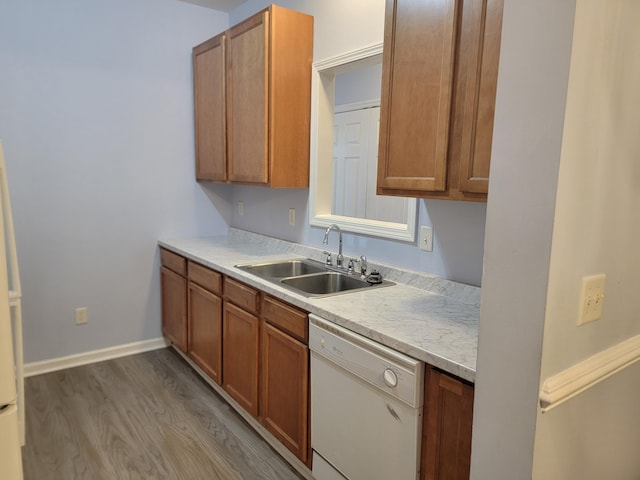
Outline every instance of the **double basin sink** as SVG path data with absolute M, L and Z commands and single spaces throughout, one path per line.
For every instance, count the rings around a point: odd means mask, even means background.
M 320 262 L 310 259 L 293 259 L 277 261 L 257 263 L 235 266 L 246 272 L 250 273 L 310 297 L 316 297 L 333 295 L 378 287 L 393 285 L 393 283 L 385 280 L 380 283 L 371 283 L 357 274 L 350 274 L 343 271 L 338 271 Z

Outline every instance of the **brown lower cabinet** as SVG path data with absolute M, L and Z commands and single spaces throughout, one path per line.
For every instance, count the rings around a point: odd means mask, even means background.
M 206 374 L 218 384 L 222 384 L 222 278 L 221 274 L 189 260 L 188 265 L 188 334 L 189 342 L 188 355 Z
M 225 281 L 225 300 L 223 306 L 223 387 L 239 405 L 257 419 L 258 413 L 258 390 L 260 323 L 258 316 L 259 300 L 259 291 L 227 277 Z
M 162 332 L 179 349 L 183 351 L 209 377 L 223 388 L 239 406 L 256 418 L 269 432 L 310 468 L 311 464 L 309 433 L 309 361 L 307 312 L 287 304 L 243 283 L 165 249 L 161 249 Z
M 297 309 L 269 296 L 265 296 L 262 303 L 261 379 L 260 418 L 265 428 L 310 468 L 309 417 L 309 361 L 307 313 Z
M 221 385 L 222 373 L 222 298 L 190 282 L 189 287 L 189 355 L 202 370 L 217 383 Z
M 166 250 L 161 249 L 161 296 L 162 318 L 162 329 L 163 335 L 169 339 L 176 347 L 186 353 L 188 349 L 187 322 L 187 290 L 186 267 L 186 260 L 182 257 Z
M 309 361 L 307 313 L 260 291 L 162 248 L 161 282 L 163 334 L 198 365 L 202 371 L 222 387 L 239 405 L 253 416 L 278 440 L 306 465 L 311 468 L 309 417 Z M 469 479 L 474 386 L 426 364 L 421 466 L 421 480 L 465 480 Z
M 474 390 L 473 386 L 457 378 L 426 365 L 424 414 L 423 419 L 422 450 L 422 480 L 464 480 L 469 479 L 471 447 L 472 423 Z
M 224 302 L 223 338 L 223 387 L 245 410 L 256 418 L 258 414 L 258 372 L 259 350 L 259 318 L 247 312 L 230 303 Z

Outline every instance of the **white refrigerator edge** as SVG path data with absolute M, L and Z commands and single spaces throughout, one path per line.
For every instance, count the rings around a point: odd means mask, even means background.
M 20 291 L 15 250 L 15 245 L 6 176 L 3 148 L 0 140 L 0 203 L 0 283 L 0 463 L 2 470 L 2 478 L 8 480 L 23 480 L 23 473 L 21 451 L 24 435 L 24 413 L 21 405 L 19 409 L 19 395 L 22 405 L 22 346 L 20 300 Z M 12 312 L 17 315 L 16 324 L 12 321 Z M 10 275 L 13 290 L 9 291 Z M 14 343 L 16 345 L 17 357 L 14 353 Z

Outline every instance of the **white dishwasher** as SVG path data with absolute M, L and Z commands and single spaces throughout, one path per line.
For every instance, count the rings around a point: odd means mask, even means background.
M 318 480 L 416 480 L 419 473 L 424 367 L 423 363 L 310 313 L 309 342 L 311 353 L 311 444 L 313 452 L 312 474 Z

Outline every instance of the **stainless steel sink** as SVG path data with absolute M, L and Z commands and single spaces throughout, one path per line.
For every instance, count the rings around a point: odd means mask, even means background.
M 237 267 L 249 273 L 263 277 L 280 279 L 278 278 L 295 277 L 314 273 L 318 273 L 326 271 L 326 267 L 320 262 L 309 259 L 303 260 L 289 260 L 251 264 L 247 265 L 237 265 Z
M 372 287 L 369 283 L 356 277 L 341 273 L 332 271 L 327 272 L 282 279 L 281 283 L 311 295 L 323 295 L 332 294 Z
M 293 259 L 287 260 L 240 265 L 235 266 L 245 271 L 258 276 L 307 296 L 313 297 L 334 295 L 379 287 L 394 285 L 394 283 L 385 280 L 381 283 L 371 284 L 359 276 L 340 271 L 336 271 L 320 262 L 310 259 Z

